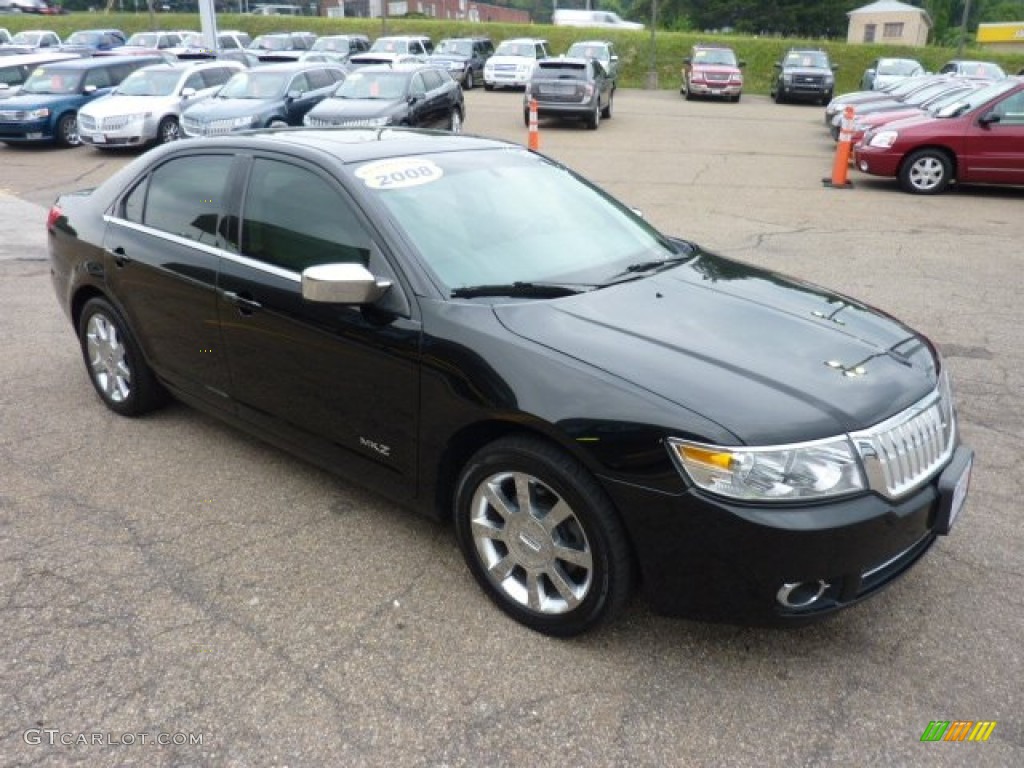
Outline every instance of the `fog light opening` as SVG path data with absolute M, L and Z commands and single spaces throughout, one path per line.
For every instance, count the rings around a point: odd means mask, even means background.
M 867 161 L 863 160 L 861 160 L 859 164 L 859 167 L 862 172 L 867 172 L 868 170 L 868 165 Z
M 811 607 L 820 600 L 830 586 L 825 580 L 804 582 L 791 582 L 783 584 L 777 592 L 777 601 L 783 606 L 790 609 L 806 609 Z

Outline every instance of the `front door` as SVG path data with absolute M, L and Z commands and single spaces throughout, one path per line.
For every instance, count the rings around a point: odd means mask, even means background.
M 975 119 L 968 128 L 966 151 L 960 176 L 961 181 L 1015 184 L 1024 184 L 1024 90 L 1018 90 L 981 114 L 991 113 L 999 117 L 998 121 L 981 124 Z

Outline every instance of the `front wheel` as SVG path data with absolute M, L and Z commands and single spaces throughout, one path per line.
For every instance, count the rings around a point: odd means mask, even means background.
M 946 189 L 952 181 L 953 171 L 952 163 L 948 155 L 937 149 L 923 149 L 910 154 L 904 161 L 899 170 L 899 182 L 904 190 L 911 193 L 927 195 L 940 193 Z
M 475 85 L 474 74 L 472 69 L 468 69 L 466 73 L 464 80 L 464 90 L 472 90 Z
M 632 589 L 634 568 L 625 532 L 612 505 L 592 475 L 576 461 L 555 446 L 531 437 L 506 437 L 481 449 L 467 464 L 459 480 L 455 502 L 455 527 L 461 551 L 474 577 L 500 609 L 527 627 L 552 636 L 577 635 L 614 616 L 624 605 Z
M 157 136 L 159 143 L 164 144 L 179 140 L 181 135 L 179 123 L 174 117 L 168 116 L 162 119 L 158 127 Z
M 285 128 L 289 127 L 287 122 L 279 118 L 271 119 L 266 127 L 275 129 L 280 128 Z
M 461 133 L 462 129 L 462 116 L 458 109 L 453 109 L 450 115 L 448 129 L 451 133 L 456 134 Z
M 138 416 L 156 408 L 164 401 L 165 393 L 146 363 L 138 345 L 120 314 L 107 300 L 98 297 L 89 300 L 84 307 L 78 323 L 78 334 L 84 360 L 93 385 L 105 405 L 113 411 L 124 416 Z
M 81 143 L 77 128 L 77 116 L 72 113 L 62 115 L 58 122 L 56 132 L 56 138 L 57 142 L 60 146 L 69 147 L 77 146 Z
M 491 91 L 494 89 L 494 85 L 485 81 L 484 86 L 485 91 Z

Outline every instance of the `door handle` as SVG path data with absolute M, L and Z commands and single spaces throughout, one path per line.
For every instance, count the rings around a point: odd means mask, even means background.
M 115 264 L 118 268 L 122 268 L 132 261 L 127 255 L 123 246 L 119 246 L 108 252 L 113 256 Z
M 235 305 L 241 315 L 250 315 L 263 306 L 249 294 L 245 293 L 240 294 L 232 291 L 224 291 L 223 295 L 226 300 Z

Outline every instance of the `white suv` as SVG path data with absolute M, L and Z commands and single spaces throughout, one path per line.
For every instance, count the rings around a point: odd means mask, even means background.
M 487 91 L 502 86 L 524 87 L 528 84 L 537 61 L 549 57 L 547 40 L 532 38 L 518 38 L 502 41 L 484 66 L 484 86 Z

